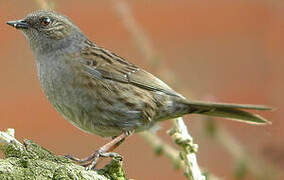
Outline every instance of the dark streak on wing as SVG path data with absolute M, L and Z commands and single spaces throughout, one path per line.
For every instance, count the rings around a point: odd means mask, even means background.
M 115 54 L 108 51 L 99 47 L 90 41 L 86 41 L 86 48 L 82 50 L 81 54 L 85 59 L 81 62 L 85 65 L 85 70 L 92 78 L 101 79 L 107 79 L 124 83 L 128 83 L 140 88 L 151 91 L 155 91 L 162 92 L 166 94 L 171 96 L 175 96 L 179 97 L 179 95 L 165 84 L 149 73 L 128 62 Z

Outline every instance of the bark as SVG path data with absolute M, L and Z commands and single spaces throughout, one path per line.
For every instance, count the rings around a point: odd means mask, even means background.
M 6 157 L 4 159 L 0 159 L 0 180 L 5 180 L 70 180 L 125 180 L 126 176 L 124 171 L 122 168 L 122 160 L 117 158 L 113 158 L 110 163 L 106 165 L 103 169 L 86 171 L 84 167 L 76 164 L 70 160 L 62 156 L 57 156 L 52 153 L 44 148 L 36 144 L 29 140 L 25 140 L 23 144 L 19 143 L 17 140 L 12 138 L 8 141 L 3 138 L 3 132 L 0 132 L 0 149 Z

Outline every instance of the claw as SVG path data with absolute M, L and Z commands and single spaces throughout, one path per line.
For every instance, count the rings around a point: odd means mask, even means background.
M 91 155 L 87 157 L 82 159 L 75 157 L 71 155 L 64 155 L 64 157 L 65 157 L 76 162 L 81 164 L 84 163 L 85 163 L 93 159 L 94 157 L 93 158 L 94 154 L 91 154 Z
M 86 170 L 90 170 L 95 168 L 100 157 L 107 158 L 118 158 L 122 160 L 122 156 L 120 154 L 113 152 L 103 152 L 103 150 L 99 150 L 95 152 L 93 161 L 86 167 Z
M 106 144 L 89 156 L 83 159 L 80 159 L 76 157 L 74 157 L 70 155 L 65 155 L 65 157 L 70 159 L 81 164 L 82 164 L 82 166 L 86 167 L 86 170 L 89 170 L 94 169 L 97 164 L 100 157 L 108 158 L 109 157 L 114 158 L 118 158 L 122 160 L 122 156 L 117 153 L 108 151 L 112 151 L 119 146 L 124 139 L 132 134 L 133 134 L 134 131 L 127 131 L 119 136 L 115 137 L 112 141 Z

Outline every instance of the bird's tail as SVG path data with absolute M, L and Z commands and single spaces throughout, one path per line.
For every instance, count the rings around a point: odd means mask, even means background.
M 266 106 L 256 105 L 239 104 L 217 103 L 212 102 L 192 101 L 183 102 L 189 106 L 188 110 L 189 112 L 187 113 L 199 114 L 230 119 L 247 123 L 254 124 L 269 124 L 270 122 L 264 118 L 259 115 L 250 112 L 244 111 L 247 110 L 272 110 L 272 108 Z

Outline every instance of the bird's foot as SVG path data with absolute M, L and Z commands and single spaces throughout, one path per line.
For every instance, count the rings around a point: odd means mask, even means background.
M 96 151 L 93 155 L 94 158 L 93 159 L 91 162 L 84 165 L 82 165 L 86 167 L 86 170 L 91 170 L 95 168 L 97 164 L 100 157 L 105 158 L 120 158 L 118 159 L 122 160 L 122 156 L 120 154 L 113 152 L 103 152 L 103 150 L 99 149 L 101 150 Z
M 122 156 L 120 154 L 113 152 L 104 152 L 104 150 L 103 149 L 99 149 L 89 156 L 85 158 L 81 159 L 70 155 L 63 156 L 74 161 L 78 163 L 82 164 L 82 166 L 86 167 L 86 170 L 89 170 L 94 169 L 98 162 L 100 157 L 105 158 L 109 158 L 107 157 L 114 158 L 118 158 L 122 160 Z
M 76 162 L 81 164 L 86 163 L 89 161 L 90 161 L 95 158 L 93 156 L 94 154 L 95 153 L 92 154 L 89 156 L 85 158 L 80 159 L 80 158 L 75 157 L 71 155 L 64 155 L 64 157 Z
M 119 136 L 115 137 L 113 140 L 106 144 L 89 156 L 85 158 L 81 159 L 70 155 L 65 155 L 65 157 L 83 165 L 88 170 L 94 169 L 99 160 L 100 157 L 105 157 L 103 158 L 109 157 L 114 158 L 118 158 L 122 159 L 122 156 L 117 153 L 113 152 L 109 152 L 112 151 L 119 146 L 124 139 L 129 136 L 134 132 L 132 131 L 128 131 L 126 132 L 125 132 Z

